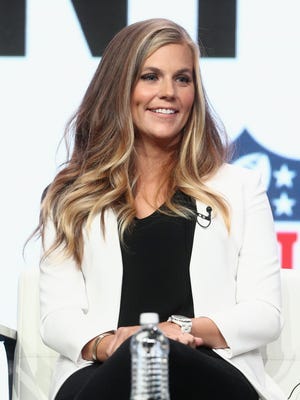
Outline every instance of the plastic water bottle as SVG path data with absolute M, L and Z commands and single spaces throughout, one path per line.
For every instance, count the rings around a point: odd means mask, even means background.
M 136 334 L 132 336 L 130 345 L 131 353 L 131 393 L 130 400 L 170 400 L 169 390 L 168 367 L 169 341 L 159 329 L 157 325 L 159 321 L 158 313 L 142 313 L 140 316 L 141 329 Z

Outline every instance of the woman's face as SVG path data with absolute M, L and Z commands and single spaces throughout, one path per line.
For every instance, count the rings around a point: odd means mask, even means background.
M 141 140 L 146 143 L 149 142 L 172 144 L 177 143 L 180 137 L 181 132 L 187 122 L 194 100 L 193 63 L 193 57 L 191 49 L 187 45 L 179 44 L 170 44 L 162 47 L 157 50 L 147 59 L 142 67 L 140 76 L 132 94 L 131 103 L 131 109 L 137 140 Z

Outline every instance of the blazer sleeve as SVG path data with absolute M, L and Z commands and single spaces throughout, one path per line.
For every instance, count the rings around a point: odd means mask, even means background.
M 259 348 L 276 339 L 279 335 L 282 327 L 281 312 L 281 301 L 280 268 L 278 258 L 278 246 L 275 233 L 273 217 L 264 186 L 261 182 L 260 176 L 252 171 L 246 171 L 244 175 L 242 187 L 243 208 L 233 204 L 232 208 L 234 214 L 234 206 L 242 211 L 232 217 L 239 221 L 235 221 L 239 228 L 231 235 L 240 235 L 240 246 L 238 254 L 235 281 L 236 279 L 236 304 L 232 307 L 219 313 L 217 312 L 209 316 L 217 325 L 229 346 L 226 352 L 228 358 Z
M 79 364 L 88 362 L 81 358 L 81 350 L 86 343 L 100 333 L 113 328 L 101 325 L 101 318 L 96 318 L 88 313 L 89 307 L 86 291 L 84 275 L 73 259 L 63 257 L 62 252 L 55 251 L 40 263 L 40 306 L 41 328 L 41 336 L 44 343 L 62 355 Z M 45 249 L 49 248 L 55 237 L 55 229 L 51 221 L 48 221 L 45 233 Z

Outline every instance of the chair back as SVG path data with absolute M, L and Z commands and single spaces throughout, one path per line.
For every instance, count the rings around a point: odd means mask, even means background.
M 44 345 L 41 339 L 39 328 L 40 324 L 39 299 L 39 268 L 28 268 L 21 272 L 18 287 L 17 337 L 17 341 L 14 358 L 14 372 L 13 377 L 12 400 L 48 400 L 50 395 L 48 395 L 53 368 L 58 355 L 55 351 Z
M 279 338 L 275 341 L 267 345 L 262 351 L 266 370 L 271 377 L 278 383 L 284 392 L 288 395 L 292 392 L 293 388 L 300 382 L 300 297 L 300 269 L 281 269 L 282 293 L 282 299 L 283 307 L 282 311 L 284 322 L 283 329 Z M 294 395 L 291 399 L 295 399 Z

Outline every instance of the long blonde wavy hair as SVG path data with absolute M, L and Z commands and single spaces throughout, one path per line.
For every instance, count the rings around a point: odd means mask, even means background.
M 198 45 L 192 41 L 186 30 L 174 22 L 164 19 L 150 19 L 127 26 L 114 37 L 108 45 L 78 110 L 69 123 L 65 134 L 67 138 L 73 135 L 72 151 L 68 161 L 50 184 L 42 201 L 39 225 L 37 229 L 44 243 L 46 221 L 51 219 L 56 230 L 56 238 L 51 248 L 45 252 L 44 257 L 57 248 L 61 248 L 67 257 L 73 257 L 80 267 L 84 250 L 83 239 L 83 227 L 88 228 L 93 218 L 100 212 L 102 230 L 105 235 L 104 213 L 107 209 L 113 208 L 118 221 L 121 240 L 126 229 L 131 226 L 135 215 L 134 199 L 138 173 L 136 169 L 135 135 L 131 112 L 131 94 L 146 59 L 159 48 L 168 44 L 185 44 L 192 50 L 194 66 L 193 76 L 195 89 L 194 103 L 183 133 L 182 138 L 171 163 L 172 167 L 166 177 L 167 185 L 166 207 L 174 214 L 190 217 L 190 210 L 172 202 L 173 193 L 178 189 L 190 196 L 212 206 L 220 212 L 229 227 L 229 210 L 224 199 L 209 189 L 205 184 L 205 180 L 216 172 L 227 159 L 227 144 L 210 108 L 202 83 L 199 65 L 200 54 Z

